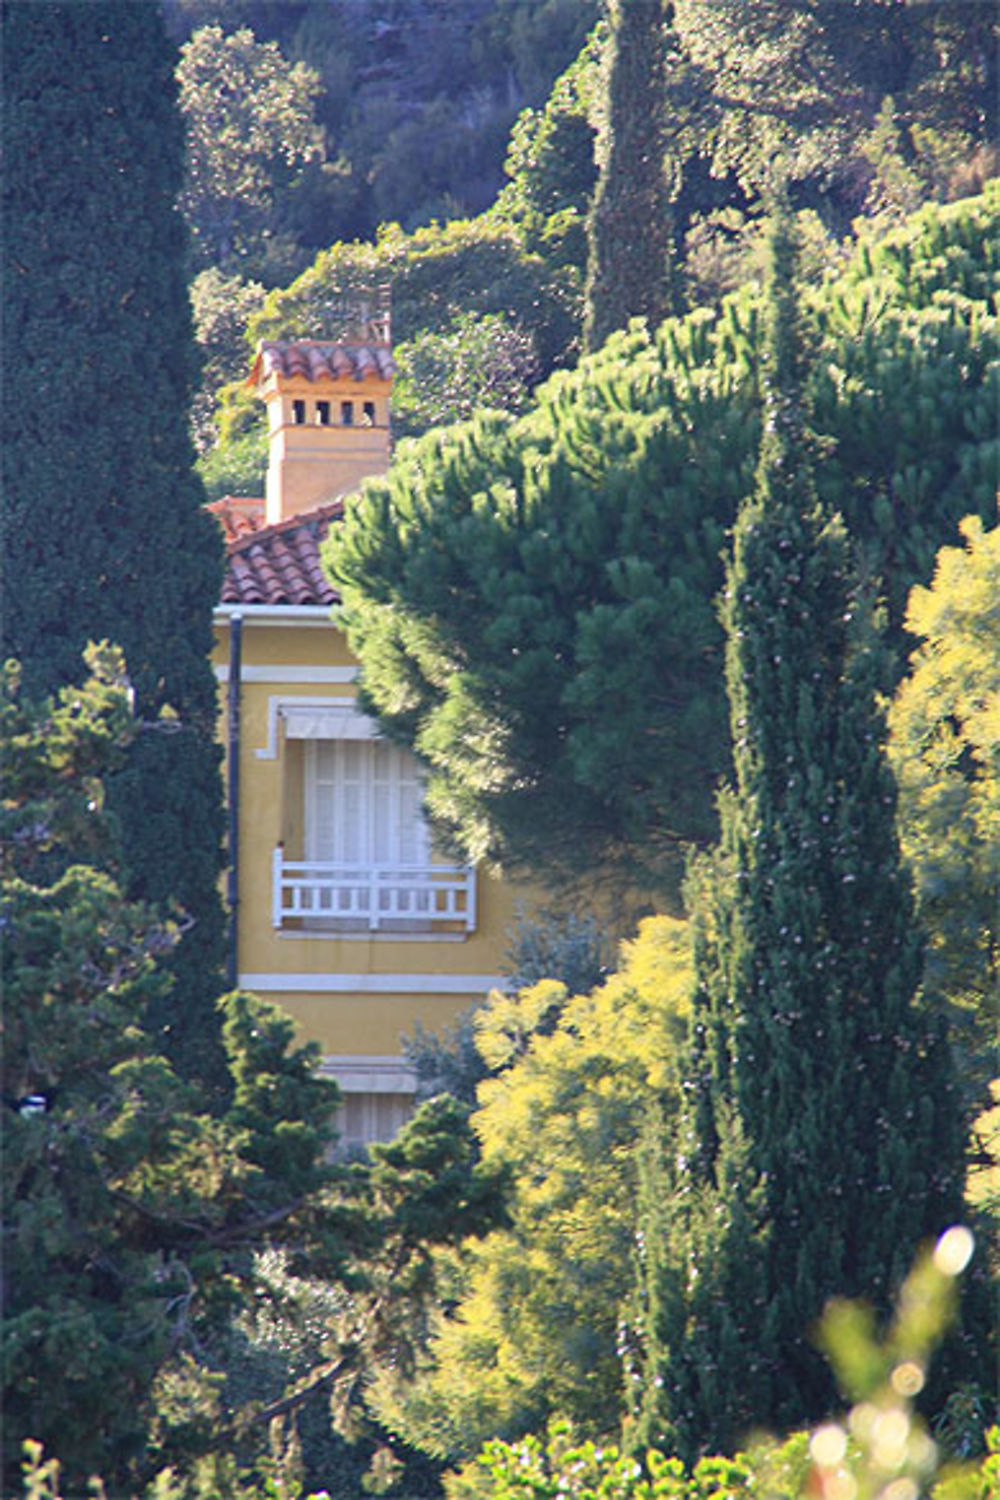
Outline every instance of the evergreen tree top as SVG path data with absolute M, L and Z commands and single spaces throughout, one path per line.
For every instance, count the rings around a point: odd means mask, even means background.
M 763 422 L 755 484 L 756 498 L 765 505 L 788 500 L 801 507 L 805 497 L 801 488 L 808 462 L 804 405 L 807 373 L 806 343 L 802 326 L 801 289 L 799 284 L 797 234 L 783 181 L 772 195 L 763 319 L 763 343 L 759 374 Z

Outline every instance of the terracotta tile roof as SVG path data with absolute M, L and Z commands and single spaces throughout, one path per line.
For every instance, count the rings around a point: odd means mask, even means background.
M 271 375 L 286 377 L 306 377 L 309 381 L 350 378 L 359 381 L 369 377 L 386 381 L 395 375 L 395 366 L 389 347 L 376 344 L 350 344 L 313 341 L 264 341 L 260 344 L 247 385 L 253 387 Z
M 320 563 L 319 550 L 332 522 L 343 517 L 343 504 L 339 499 L 269 526 L 264 526 L 227 539 L 227 567 L 220 601 L 224 604 L 266 605 L 332 605 L 338 602 L 338 596 L 323 573 Z
M 262 498 L 251 498 L 227 496 L 219 500 L 209 503 L 206 507 L 221 523 L 227 544 L 240 537 L 259 530 L 265 525 L 266 501 Z

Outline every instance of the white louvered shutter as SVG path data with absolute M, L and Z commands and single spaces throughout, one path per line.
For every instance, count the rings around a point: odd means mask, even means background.
M 400 867 L 427 867 L 430 862 L 430 837 L 421 812 L 422 788 L 418 762 L 397 747 L 374 741 L 308 741 L 306 748 L 306 858 L 367 871 L 374 867 L 390 873 L 386 886 L 392 887 L 391 871 Z M 334 916 L 369 911 L 370 899 L 366 883 L 359 879 L 349 892 L 344 890 L 332 904 L 328 894 L 320 909 Z M 401 897 L 400 914 L 428 910 L 427 896 Z M 393 905 L 386 889 L 378 904 L 386 912 Z

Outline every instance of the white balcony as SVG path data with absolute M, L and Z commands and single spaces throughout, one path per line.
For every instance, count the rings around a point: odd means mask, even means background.
M 397 931 L 476 930 L 476 894 L 475 871 L 470 868 L 434 864 L 380 866 L 289 860 L 279 844 L 273 855 L 272 925 L 277 929 L 290 925 L 338 930 Z

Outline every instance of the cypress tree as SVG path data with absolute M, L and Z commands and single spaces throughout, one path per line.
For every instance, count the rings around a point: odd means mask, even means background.
M 600 347 L 610 334 L 634 317 L 645 317 L 654 328 L 675 308 L 672 281 L 672 194 L 665 168 L 665 125 L 667 40 L 672 34 L 672 4 L 665 7 L 660 0 L 611 0 L 605 69 L 605 127 L 599 138 L 600 170 L 588 227 L 588 264 L 585 319 L 585 345 L 590 351 Z
M 218 752 L 215 745 L 216 689 L 210 665 L 211 613 L 221 577 L 221 544 L 194 472 L 186 412 L 197 367 L 184 275 L 185 232 L 176 205 L 183 169 L 183 133 L 175 101 L 172 60 L 158 6 L 119 0 L 82 4 L 16 0 L 4 7 L 5 272 L 2 419 L 6 487 L 3 544 L 6 596 L 4 650 L 21 660 L 25 692 L 39 695 L 78 679 L 86 640 L 112 639 L 124 649 L 142 734 L 109 791 L 121 824 L 130 898 L 180 905 L 191 923 L 173 964 L 177 985 L 148 1017 L 165 1051 L 186 1071 L 209 1076 L 223 1055 L 213 1040 L 224 925 L 217 885 L 223 821 Z
M 833 1295 L 862 1296 L 885 1311 L 917 1245 L 962 1211 L 963 1139 L 952 1060 L 942 1026 L 920 1001 L 922 948 L 894 828 L 895 787 L 883 753 L 884 727 L 876 705 L 882 654 L 864 601 L 853 586 L 849 543 L 839 519 L 825 518 L 815 500 L 802 391 L 803 338 L 799 327 L 793 238 L 783 209 L 775 217 L 763 367 L 765 423 L 754 495 L 740 510 L 723 603 L 735 769 L 735 790 L 723 799 L 721 850 L 696 870 L 699 994 L 688 1082 L 690 1106 L 687 1130 L 665 1170 L 674 1180 L 673 1227 L 652 1215 L 652 1229 L 671 1241 L 659 1260 L 645 1377 L 662 1395 L 645 1403 L 645 1436 L 666 1438 L 683 1451 L 735 1444 L 753 1426 L 785 1428 L 824 1414 L 836 1394 L 812 1339 L 825 1302 Z

